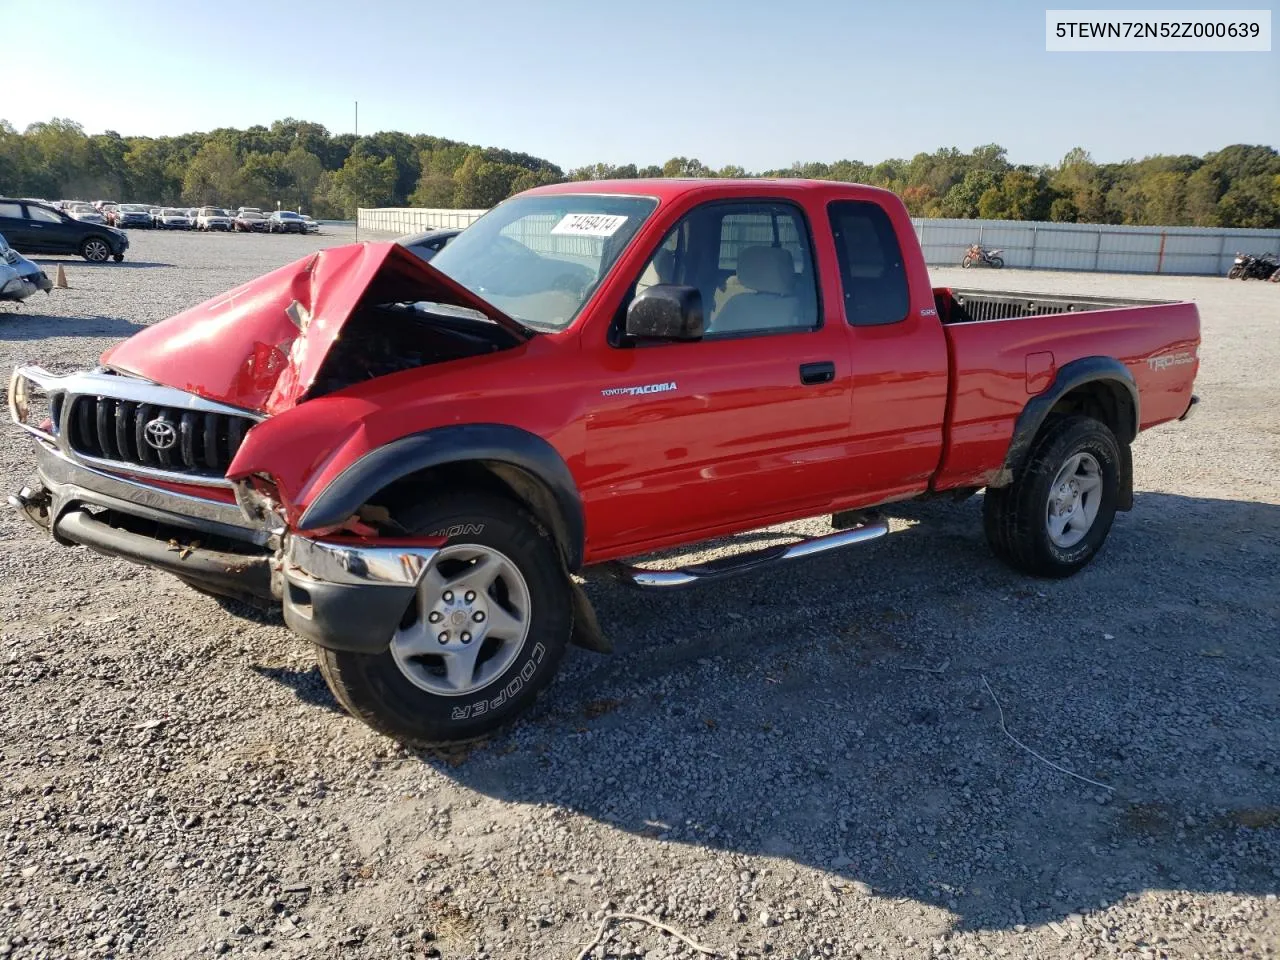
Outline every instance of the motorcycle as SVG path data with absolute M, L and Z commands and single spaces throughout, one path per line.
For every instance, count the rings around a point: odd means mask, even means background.
M 48 293 L 52 286 L 52 282 L 40 267 L 23 257 L 10 247 L 4 237 L 0 234 L 0 301 L 10 301 L 19 303 L 41 290 Z
M 1000 255 L 1003 249 L 996 249 L 988 251 L 979 244 L 975 244 L 968 248 L 961 262 L 962 268 L 968 268 L 976 263 L 998 269 L 1004 267 L 1004 260 Z
M 1267 253 L 1259 255 L 1237 253 L 1233 265 L 1227 275 L 1229 279 L 1256 279 L 1263 280 L 1274 279 L 1276 274 L 1280 271 L 1280 263 L 1275 254 Z

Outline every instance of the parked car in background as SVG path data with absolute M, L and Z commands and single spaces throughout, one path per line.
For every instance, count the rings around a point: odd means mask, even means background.
M 265 232 L 267 228 L 267 219 L 261 212 L 244 210 L 238 213 L 233 221 L 234 231 L 239 232 Z
M 461 233 L 461 229 L 449 228 L 432 230 L 421 233 L 408 235 L 398 238 L 396 242 L 405 247 L 425 261 L 429 261 L 451 241 Z
M 148 206 L 148 213 L 150 217 L 152 227 L 159 227 L 159 219 L 162 208 L 157 206 Z
M 320 224 L 310 216 L 304 214 L 300 216 L 304 222 L 307 233 L 318 233 L 320 230 Z
M 104 224 L 107 222 L 105 216 L 90 204 L 86 203 L 79 203 L 72 206 L 67 212 L 72 217 L 82 222 Z
M 198 210 L 195 223 L 198 229 L 208 231 L 219 231 L 230 232 L 233 227 L 233 220 L 224 210 L 214 207 L 203 207 Z
M 122 228 L 129 228 L 133 227 L 150 228 L 153 223 L 148 209 L 145 205 L 126 203 L 116 207 L 112 216 L 111 225 Z
M 185 209 L 165 207 L 161 210 L 157 220 L 157 226 L 163 229 L 181 229 L 188 230 L 192 228 L 192 222 Z
M 124 232 L 108 226 L 104 223 L 78 220 L 59 210 L 47 205 L 0 198 L 0 233 L 6 237 L 10 246 L 23 253 L 77 254 L 91 262 L 103 262 L 113 258 L 118 262 L 123 260 L 129 241 Z
M 20 302 L 40 291 L 48 292 L 52 287 L 52 282 L 39 266 L 26 259 L 8 245 L 6 238 L 0 233 L 0 301 Z
M 275 211 L 267 219 L 267 232 L 274 233 L 295 233 L 302 234 L 306 232 L 305 223 L 297 212 L 289 211 Z

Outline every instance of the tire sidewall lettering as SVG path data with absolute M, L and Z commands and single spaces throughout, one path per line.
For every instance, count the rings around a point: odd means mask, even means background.
M 545 657 L 546 649 L 542 643 L 538 641 L 534 646 L 528 658 L 520 669 L 495 697 L 479 700 L 467 705 L 453 708 L 450 715 L 451 721 L 464 721 L 483 716 L 489 712 L 500 708 L 509 701 L 514 699 L 534 675 Z
M 1051 555 L 1059 562 L 1065 564 L 1074 564 L 1090 556 L 1098 550 L 1106 536 L 1109 523 L 1103 523 L 1100 515 L 1081 542 L 1070 548 L 1065 549 L 1058 546 L 1049 538 L 1047 530 L 1043 534 L 1045 542 Z M 1096 458 L 1103 467 L 1103 493 L 1104 503 L 1114 501 L 1117 494 L 1117 480 L 1119 468 L 1111 450 L 1103 443 L 1086 442 L 1075 447 L 1065 456 L 1070 457 L 1077 453 L 1088 453 Z

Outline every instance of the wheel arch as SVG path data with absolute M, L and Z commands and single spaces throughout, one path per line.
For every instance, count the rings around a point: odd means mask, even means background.
M 570 470 L 560 454 L 546 440 L 520 428 L 501 424 L 471 424 L 442 427 L 406 436 L 366 454 L 341 473 L 307 507 L 298 523 L 301 530 L 337 525 L 355 513 L 361 506 L 432 486 L 458 484 L 491 488 L 520 502 L 550 531 L 569 572 L 581 569 L 585 546 L 585 524 L 581 500 Z
M 1128 510 L 1132 508 L 1133 490 L 1132 462 L 1130 446 L 1140 430 L 1140 402 L 1138 389 L 1132 373 L 1123 363 L 1113 357 L 1091 356 L 1071 361 L 1060 368 L 1049 388 L 1029 400 L 1016 422 L 999 480 L 988 485 L 999 488 L 1011 483 L 1014 474 L 1023 467 L 1045 423 L 1051 416 L 1079 414 L 1093 417 L 1108 427 L 1120 442 L 1121 470 L 1118 510 Z

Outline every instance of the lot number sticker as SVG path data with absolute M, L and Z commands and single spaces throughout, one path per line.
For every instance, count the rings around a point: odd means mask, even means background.
M 565 215 L 549 232 L 553 235 L 567 235 L 593 237 L 609 237 L 615 234 L 627 220 L 627 216 L 615 215 L 573 213 Z

